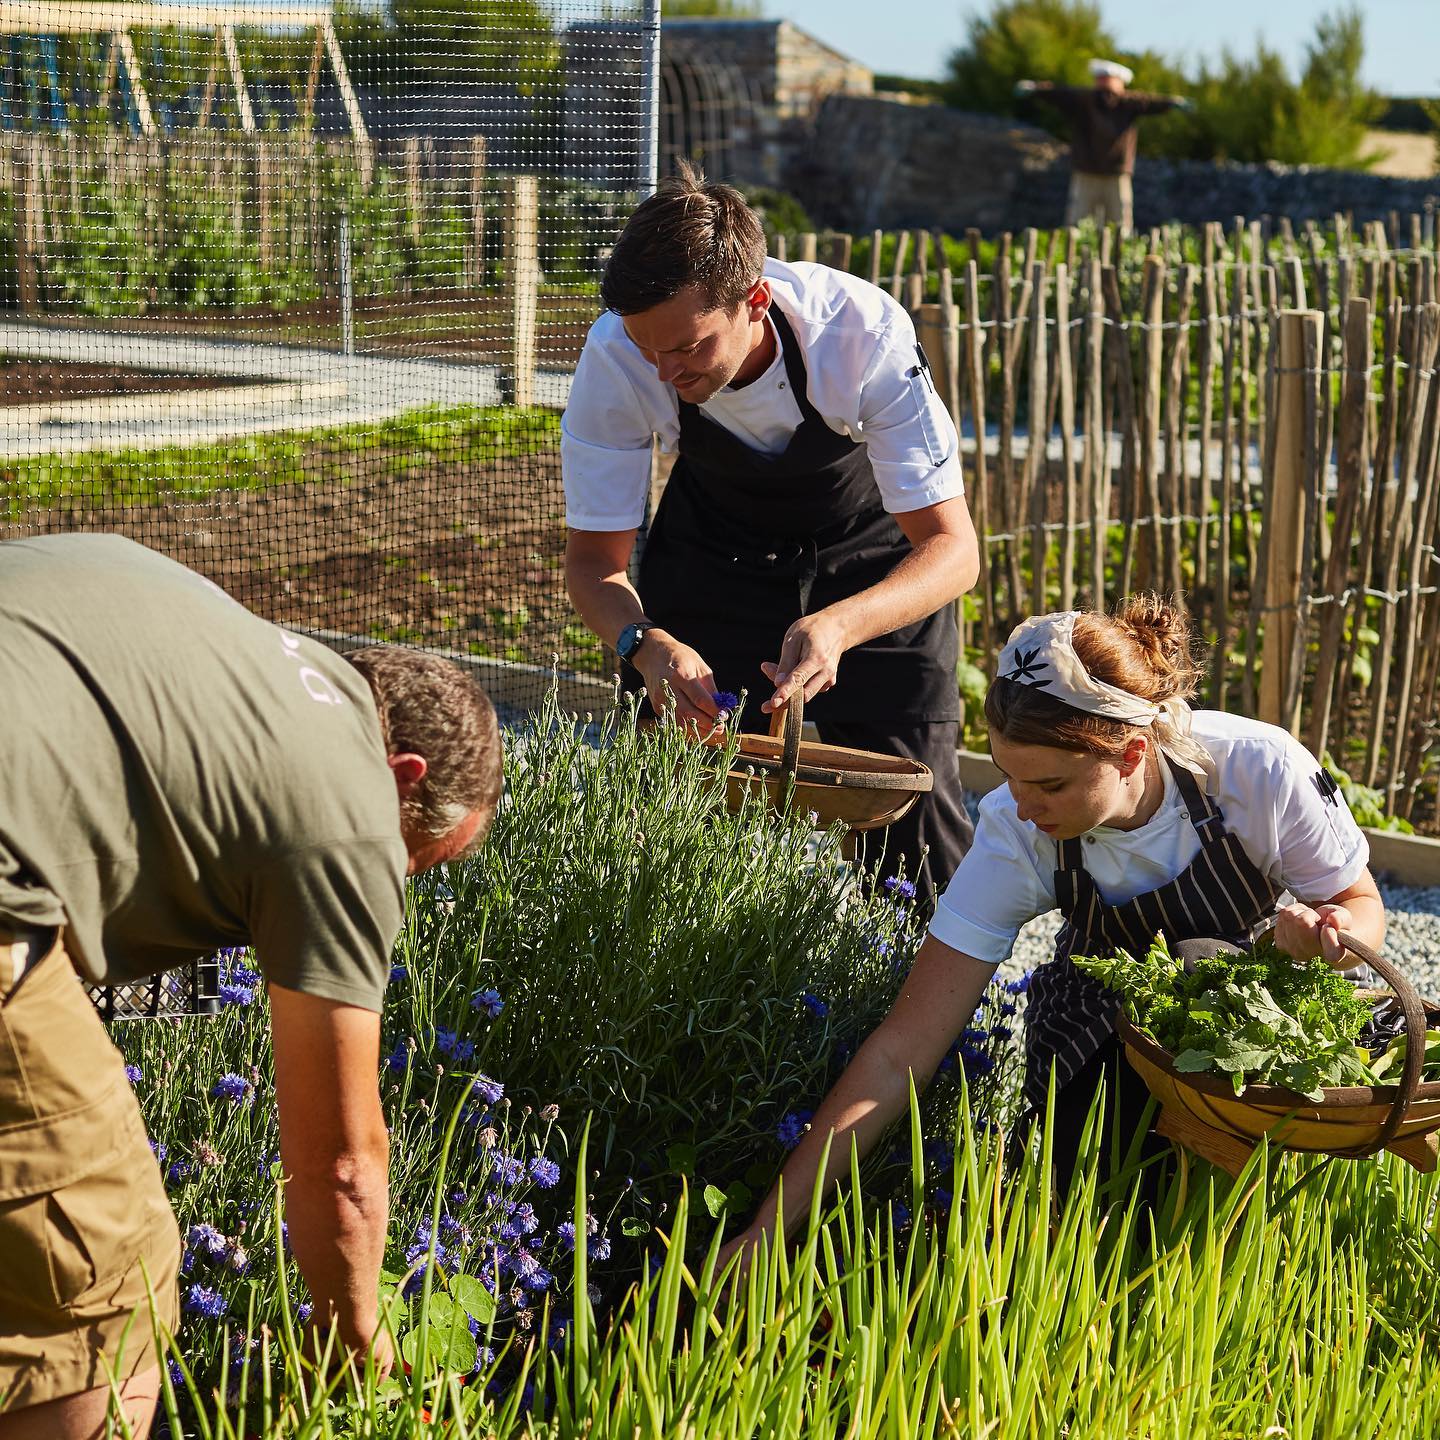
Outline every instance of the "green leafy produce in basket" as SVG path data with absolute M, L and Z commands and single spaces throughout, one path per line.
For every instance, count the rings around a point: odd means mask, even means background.
M 1252 1082 L 1279 1085 L 1319 1102 L 1323 1087 L 1381 1083 L 1380 1075 L 1371 1068 L 1369 1052 L 1355 1043 L 1373 1010 L 1347 980 L 1318 958 L 1299 962 L 1264 940 L 1250 954 L 1197 961 L 1189 972 L 1158 935 L 1145 956 L 1138 960 L 1122 950 L 1111 957 L 1078 957 L 1074 964 L 1116 993 L 1131 1021 L 1172 1054 L 1177 1072 L 1228 1074 L 1237 1095 Z M 1385 1069 L 1395 1067 L 1387 1052 Z

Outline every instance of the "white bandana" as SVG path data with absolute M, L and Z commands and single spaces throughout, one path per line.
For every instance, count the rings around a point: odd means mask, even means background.
M 1157 729 L 1157 739 L 1166 756 L 1213 783 L 1213 762 L 1203 748 L 1189 738 L 1191 710 L 1183 697 L 1173 696 L 1157 704 L 1095 678 L 1087 670 L 1073 646 L 1074 625 L 1081 612 L 1069 611 L 1034 617 L 1016 626 L 1001 654 L 996 677 L 1034 688 L 1072 709 L 1138 727 Z
M 1089 61 L 1089 70 L 1093 79 L 1112 77 L 1118 78 L 1122 84 L 1128 86 L 1134 77 L 1134 71 L 1120 63 L 1101 58 L 1096 58 Z

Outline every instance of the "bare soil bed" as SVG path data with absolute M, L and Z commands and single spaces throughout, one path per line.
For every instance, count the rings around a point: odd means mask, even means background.
M 242 383 L 231 377 L 194 375 L 133 369 L 116 365 L 31 359 L 0 354 L 0 406 L 9 407 L 78 399 L 213 389 Z
M 0 537 L 85 530 L 119 532 L 171 556 L 208 576 L 257 613 L 277 622 L 548 665 L 556 652 L 569 668 L 604 668 L 600 650 L 575 621 L 563 584 L 564 506 L 558 453 L 550 452 L 476 464 L 428 462 L 406 470 L 404 456 L 378 449 L 348 460 L 344 476 L 253 491 L 227 489 L 156 505 L 74 501 L 23 512 L 11 523 L 0 522 Z M 322 475 L 334 467 L 318 452 L 305 468 Z

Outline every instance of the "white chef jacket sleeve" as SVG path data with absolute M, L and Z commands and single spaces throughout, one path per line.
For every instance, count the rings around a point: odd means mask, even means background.
M 939 900 L 928 932 L 950 947 L 983 962 L 997 965 L 1009 958 L 1021 926 L 1054 907 L 1054 895 L 1043 878 L 1028 827 L 1017 820 L 1009 793 L 1002 787 L 982 799 L 974 841 Z
M 652 435 L 660 430 L 664 444 L 674 417 L 664 415 L 663 398 L 648 391 L 661 388 L 657 376 L 653 387 L 646 384 L 641 356 L 626 354 L 627 340 L 608 334 L 618 323 L 617 317 L 605 315 L 592 328 L 579 360 L 561 424 L 561 463 L 566 502 L 566 524 L 573 529 L 593 531 L 621 531 L 637 528 L 643 521 L 649 492 Z
M 1285 734 L 1275 755 L 1271 792 L 1274 796 L 1280 877 L 1287 889 L 1304 903 L 1321 903 L 1358 881 L 1369 862 L 1369 843 L 1335 784 L 1308 751 L 1292 737 Z
M 928 368 L 921 365 L 914 329 L 909 316 L 896 306 L 861 381 L 858 420 L 884 506 L 891 513 L 907 513 L 964 494 L 958 434 Z

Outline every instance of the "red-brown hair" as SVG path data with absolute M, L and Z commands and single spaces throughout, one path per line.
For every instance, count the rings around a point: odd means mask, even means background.
M 1194 696 L 1202 672 L 1195 661 L 1193 636 L 1183 611 L 1158 595 L 1145 592 L 1122 601 L 1110 615 L 1089 611 L 1078 616 L 1073 631 L 1074 650 L 1091 677 L 1153 703 Z M 986 692 L 985 715 L 990 731 L 1010 744 L 1042 746 L 1087 753 L 1109 760 L 1120 759 L 1131 739 L 1145 730 L 1108 717 L 1081 712 L 1033 686 L 997 677 Z

